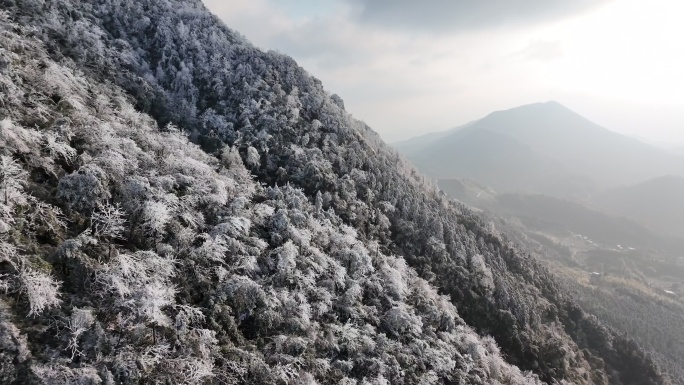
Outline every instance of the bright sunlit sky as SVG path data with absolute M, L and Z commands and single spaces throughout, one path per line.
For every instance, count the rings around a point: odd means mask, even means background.
M 386 140 L 391 142 L 433 131 L 445 130 L 482 117 L 490 112 L 536 102 L 555 100 L 607 128 L 665 146 L 683 146 L 684 139 L 684 0 L 373 0 L 204 0 L 205 4 L 230 27 L 240 32 L 258 47 L 288 54 L 313 75 L 322 80 L 327 90 L 342 97 L 349 112 L 366 122 Z

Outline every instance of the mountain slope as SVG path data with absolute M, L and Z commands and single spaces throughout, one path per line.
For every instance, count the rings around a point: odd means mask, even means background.
M 0 380 L 3 384 L 200 383 L 355 383 L 361 379 L 377 383 L 432 383 L 439 381 L 538 383 L 537 379 L 504 362 L 492 338 L 479 338 L 459 317 L 455 307 L 400 259 L 371 251 L 373 245 L 363 240 L 333 213 L 320 210 L 295 188 L 262 188 L 254 182 L 235 151 L 227 146 L 217 158 L 203 152 L 172 125 L 161 131 L 150 117 L 135 112 L 120 89 L 85 78 L 50 60 L 35 42 L 13 32 L 20 29 L 0 16 L 0 57 L 6 68 L 0 79 L 9 97 L 1 107 L 0 169 L 3 173 L 2 232 L 0 236 L 0 282 L 6 294 L 0 297 Z
M 652 357 L 676 378 L 684 378 L 684 357 L 682 347 L 684 321 L 678 315 L 684 311 L 681 293 L 684 270 L 680 257 L 684 241 L 655 232 L 633 221 L 573 202 L 543 195 L 517 194 L 497 194 L 492 190 L 468 180 L 439 180 L 439 186 L 448 194 L 467 204 L 483 209 L 483 213 L 500 229 L 505 229 L 506 234 L 528 245 L 529 250 L 538 250 L 541 259 L 547 262 L 584 306 L 603 321 L 632 337 L 648 350 Z
M 621 217 L 609 215 L 574 202 L 541 195 L 504 194 L 497 197 L 497 203 L 503 211 L 522 218 L 528 227 L 539 230 L 543 229 L 560 234 L 565 233 L 572 233 L 581 234 L 605 246 L 613 247 L 620 245 L 662 252 L 673 255 L 682 247 L 681 243 L 655 234 L 637 223 Z
M 533 151 L 562 165 L 556 172 L 577 180 L 577 176 L 587 178 L 601 186 L 617 186 L 621 184 L 633 183 L 646 179 L 670 173 L 684 173 L 684 160 L 669 153 L 633 139 L 608 130 L 586 119 L 555 102 L 548 102 L 523 106 L 504 111 L 497 111 L 469 125 L 467 131 L 487 131 L 505 135 L 529 147 Z M 428 172 L 435 173 L 440 177 L 471 177 L 464 174 L 458 164 L 459 158 L 450 159 L 448 150 L 457 146 L 459 142 L 467 139 L 460 130 L 434 140 L 428 145 L 425 138 L 417 138 L 412 141 L 403 142 L 399 148 Z M 510 144 L 493 142 L 487 151 L 493 153 L 499 153 L 505 158 L 509 149 L 503 145 Z M 539 179 L 536 184 L 528 184 L 528 191 L 547 192 L 538 188 Z M 507 190 L 518 189 L 515 185 L 507 186 Z M 416 149 L 412 149 L 417 142 Z M 514 165 L 516 160 L 511 159 Z M 523 172 L 522 168 L 517 172 Z
M 428 151 L 422 152 L 411 157 L 414 164 L 421 169 L 429 170 L 430 174 L 437 177 L 458 175 L 462 178 L 476 180 L 498 190 L 518 191 L 533 190 L 562 195 L 568 191 L 577 191 L 583 188 L 579 177 L 573 178 L 562 164 L 536 151 L 508 135 L 487 129 L 476 129 L 472 126 L 453 134 L 447 139 L 441 139 L 430 146 Z
M 419 154 L 432 144 L 449 136 L 477 122 L 471 122 L 466 124 L 446 131 L 434 132 L 415 137 L 394 143 L 392 143 L 392 146 L 400 150 L 407 155 Z
M 596 204 L 609 211 L 626 217 L 649 226 L 661 232 L 675 236 L 684 237 L 684 178 L 670 175 L 656 178 L 631 186 L 621 187 L 604 192 L 596 198 Z
M 396 355 L 401 337 L 423 332 L 431 336 L 430 330 L 421 328 L 402 298 L 419 298 L 391 268 L 384 273 L 382 260 L 369 269 L 364 248 L 375 258 L 397 253 L 423 277 L 447 294 L 465 322 L 480 333 L 493 335 L 509 363 L 533 371 L 545 382 L 598 383 L 666 383 L 652 362 L 636 345 L 601 325 L 561 292 L 554 278 L 530 256 L 488 228 L 481 218 L 462 207 L 452 205 L 435 190 L 422 183 L 423 178 L 383 144 L 367 126 L 351 118 L 336 100 L 328 95 L 317 80 L 309 76 L 290 59 L 276 53 L 259 51 L 217 21 L 198 1 L 147 1 L 41 2 L 1 0 L 2 7 L 23 24 L 36 26 L 32 33 L 47 43 L 52 58 L 73 64 L 94 81 L 111 80 L 128 92 L 140 110 L 148 112 L 161 127 L 170 121 L 182 127 L 207 152 L 220 157 L 226 146 L 233 147 L 226 162 L 233 165 L 236 152 L 259 182 L 271 186 L 269 192 L 255 195 L 254 206 L 264 201 L 275 209 L 288 209 L 255 230 L 256 240 L 228 244 L 230 252 L 245 250 L 245 262 L 231 260 L 224 270 L 238 268 L 257 285 L 238 277 L 242 284 L 213 299 L 203 287 L 191 290 L 188 302 L 204 311 L 232 315 L 216 317 L 218 325 L 234 334 L 222 345 L 272 356 L 282 383 L 296 382 L 295 373 L 311 374 L 318 382 L 337 383 L 346 377 L 364 381 L 403 383 L 434 382 L 494 383 L 490 378 L 500 376 L 501 382 L 524 381 L 510 365 L 478 366 L 444 372 L 414 358 L 425 354 Z M 315 339 L 300 315 L 282 312 L 288 309 L 301 309 L 302 297 L 286 298 L 285 290 L 312 285 L 310 277 L 284 277 L 279 273 L 308 262 L 307 238 L 317 249 L 337 253 L 338 262 L 351 278 L 342 281 L 319 261 L 310 268 L 322 276 L 312 279 L 334 295 L 329 301 L 343 312 L 326 316 L 319 324 L 356 325 L 372 334 L 375 344 L 366 346 L 357 331 L 322 333 L 348 339 L 342 345 Z M 345 247 L 329 242 L 324 232 L 301 228 L 315 212 L 328 211 Z M 253 361 L 222 355 L 216 360 L 249 377 L 249 383 L 269 383 L 273 377 L 258 377 L 264 366 L 241 366 Z M 161 180 L 159 188 L 188 189 L 188 174 L 180 174 L 177 181 Z M 463 360 L 498 356 L 491 347 L 487 353 L 475 348 Z M 275 185 L 301 187 L 301 193 L 280 194 Z M 223 205 L 210 204 L 204 218 L 229 219 L 224 215 L 208 216 Z M 238 219 L 220 227 L 232 232 L 246 222 Z M 200 218 L 182 217 L 181 227 L 193 226 Z M 152 343 L 172 332 L 162 328 L 159 337 L 153 325 Z M 238 215 L 244 204 L 230 204 L 232 217 Z M 382 297 L 382 286 L 400 289 Z M 149 333 L 137 348 L 150 348 Z M 302 345 L 311 340 L 320 342 L 307 351 Z M 349 302 L 367 307 L 348 312 Z M 189 244 L 202 248 L 207 241 L 197 239 Z M 258 283 L 251 256 L 257 256 Z M 398 368 L 409 369 L 410 378 L 404 378 Z M 364 272 L 385 274 L 376 280 Z M 328 302 L 323 291 L 315 302 Z M 300 338 L 280 338 L 284 331 Z M 187 232 L 177 226 L 172 234 Z M 293 246 L 281 245 L 291 237 Z M 350 282 L 364 277 L 366 283 Z M 415 349 L 431 346 L 419 343 Z

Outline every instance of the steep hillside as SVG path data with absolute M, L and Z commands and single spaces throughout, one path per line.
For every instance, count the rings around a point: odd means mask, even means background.
M 421 137 L 400 143 L 399 149 L 421 165 L 423 169 L 440 177 L 472 177 L 463 172 L 458 153 L 448 150 L 469 139 L 463 132 L 487 131 L 507 136 L 528 147 L 534 152 L 553 161 L 548 164 L 556 167 L 556 173 L 588 185 L 582 190 L 580 183 L 574 186 L 573 194 L 591 192 L 594 184 L 599 187 L 615 187 L 619 185 L 633 183 L 670 173 L 684 175 L 684 159 L 668 152 L 608 130 L 590 121 L 556 102 L 548 102 L 523 106 L 504 111 L 498 111 L 470 124 L 464 129 L 452 131 L 432 137 Z M 515 166 L 518 159 L 508 156 L 510 142 L 491 142 L 486 152 L 500 154 L 503 159 L 502 164 L 508 159 Z M 538 184 L 545 179 L 541 178 L 527 185 L 527 191 L 550 193 L 540 189 Z M 525 173 L 527 164 L 521 164 L 516 173 Z M 520 189 L 518 185 L 509 185 L 506 190 Z M 587 179 L 582 181 L 578 176 Z
M 261 188 L 254 182 L 234 149 L 226 146 L 216 158 L 205 153 L 171 125 L 160 131 L 151 117 L 135 112 L 123 92 L 110 85 L 98 83 L 50 60 L 38 44 L 17 33 L 20 28 L 0 17 L 0 58 L 4 66 L 0 81 L 6 94 L 0 109 L 0 166 L 1 184 L 0 284 L 5 294 L 0 298 L 0 380 L 3 384 L 264 383 L 388 383 L 439 383 L 460 381 L 471 383 L 538 383 L 537 379 L 505 363 L 492 338 L 480 338 L 461 320 L 455 307 L 405 264 L 404 260 L 378 252 L 375 244 L 364 241 L 335 214 L 309 202 L 300 190 L 289 187 Z
M 350 118 L 338 97 L 327 94 L 320 83 L 283 55 L 257 50 L 209 14 L 199 1 L 0 1 L 10 18 L 30 28 L 31 37 L 45 42 L 50 59 L 39 53 L 33 40 L 14 36 L 21 43 L 7 46 L 12 77 L 2 77 L 10 103 L 0 104 L 7 121 L 6 163 L 44 189 L 38 198 L 66 214 L 65 228 L 52 224 L 58 235 L 32 234 L 16 220 L 21 205 L 10 206 L 5 228 L 19 235 L 6 239 L 7 250 L 20 250 L 4 261 L 10 295 L 2 297 L 10 317 L 2 321 L 10 343 L 4 366 L 18 383 L 32 375 L 63 384 L 77 377 L 125 382 L 311 383 L 521 383 L 539 380 L 551 383 L 668 383 L 647 355 L 635 344 L 583 312 L 539 263 L 466 208 L 451 204 L 362 123 Z M 41 271 L 48 270 L 62 282 L 62 297 L 46 296 L 58 284 Z M 38 277 L 42 295 L 34 298 L 30 277 Z M 56 159 L 56 170 L 40 166 L 47 154 Z M 134 112 L 117 86 L 124 90 L 138 109 L 152 118 Z M 167 123 L 175 123 L 203 152 Z M 450 303 L 437 295 L 432 285 L 448 296 Z M 478 338 L 469 328 L 494 338 Z M 512 364 L 535 374 L 524 376 Z M 18 27 L 4 29 L 12 37 Z M 56 312 L 32 318 L 43 310 Z M 20 192 L 18 181 L 9 187 Z M 60 133 L 69 126 L 75 133 Z

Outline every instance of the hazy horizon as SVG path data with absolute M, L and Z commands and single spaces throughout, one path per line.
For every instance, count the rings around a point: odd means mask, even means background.
M 669 0 L 657 0 L 646 5 L 636 0 L 549 2 L 529 0 L 512 7 L 503 2 L 495 4 L 457 3 L 441 0 L 418 3 L 401 1 L 391 3 L 354 0 L 292 1 L 258 0 L 238 0 L 227 3 L 217 0 L 204 0 L 205 4 L 231 28 L 237 30 L 260 48 L 277 50 L 291 56 L 313 75 L 322 80 L 327 90 L 342 97 L 349 112 L 366 122 L 388 142 L 395 142 L 425 133 L 446 130 L 480 118 L 493 111 L 510 109 L 521 105 L 555 100 L 604 127 L 664 147 L 684 146 L 684 79 L 678 71 L 684 67 L 684 54 L 676 48 L 684 27 L 676 16 L 684 5 Z
M 397 144 L 402 143 L 428 135 L 433 134 L 446 133 L 459 128 L 466 126 L 483 119 L 492 113 L 505 111 L 514 110 L 520 107 L 524 107 L 528 105 L 541 104 L 552 102 L 559 103 L 555 100 L 547 100 L 534 103 L 526 104 L 500 110 L 495 110 L 479 118 L 468 121 L 448 128 L 425 132 L 420 132 L 410 136 L 396 140 L 388 141 L 389 144 Z M 611 131 L 616 132 L 649 145 L 679 153 L 684 152 L 684 142 L 671 142 L 654 140 L 636 133 L 635 134 L 622 132 L 609 129 Z

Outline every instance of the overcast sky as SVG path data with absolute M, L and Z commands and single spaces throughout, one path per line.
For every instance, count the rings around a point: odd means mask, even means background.
M 536 102 L 555 100 L 609 129 L 663 144 L 684 145 L 684 22 L 684 2 L 678 0 L 371 0 L 204 0 L 207 6 L 231 27 L 244 35 L 255 45 L 287 54 L 324 83 L 327 90 L 342 97 L 349 112 L 366 122 L 386 140 L 391 142 L 433 131 L 445 130 L 482 117 L 490 112 Z

